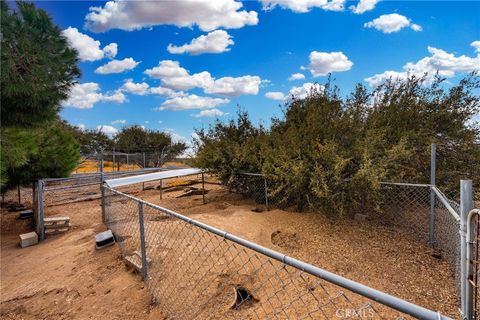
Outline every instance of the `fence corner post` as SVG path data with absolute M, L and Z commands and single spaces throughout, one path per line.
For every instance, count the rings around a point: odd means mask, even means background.
M 429 246 L 433 246 L 435 242 L 435 193 L 432 188 L 436 183 L 436 144 L 432 142 L 431 147 L 431 160 L 430 183 L 432 186 L 430 189 L 430 208 L 429 229 Z
M 142 279 L 145 281 L 147 278 L 147 270 L 148 266 L 146 250 L 145 234 L 144 225 L 144 207 L 143 202 L 139 202 L 138 204 L 138 208 L 140 239 L 141 251 L 142 265 L 142 269 L 141 271 L 142 275 Z
M 466 239 L 467 225 L 468 214 L 473 207 L 473 199 L 472 180 L 460 180 L 460 213 L 461 223 L 460 222 L 461 243 L 461 309 L 464 319 L 472 319 L 473 312 L 472 307 L 473 297 L 471 287 L 469 284 L 470 272 L 469 261 L 467 261 L 467 243 L 468 239 Z

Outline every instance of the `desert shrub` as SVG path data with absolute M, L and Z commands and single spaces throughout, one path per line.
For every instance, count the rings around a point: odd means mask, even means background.
M 284 116 L 280 119 L 273 119 L 270 129 L 253 125 L 246 112 L 238 112 L 237 119 L 224 123 L 218 121 L 207 130 L 197 130 L 195 165 L 208 169 L 218 175 L 222 182 L 236 189 L 250 190 L 251 179 L 241 178 L 237 173 L 246 172 L 264 173 L 268 178 L 270 201 L 280 206 L 296 205 L 299 210 L 308 209 L 338 216 L 350 216 L 359 211 L 375 210 L 377 205 L 382 202 L 381 181 L 428 183 L 430 172 L 430 143 L 437 143 L 437 182 L 446 192 L 457 190 L 459 180 L 463 178 L 473 179 L 474 186 L 478 186 L 480 174 L 480 134 L 478 121 L 474 121 L 480 110 L 480 100 L 477 94 L 480 87 L 480 81 L 477 73 L 472 73 L 449 88 L 442 78 L 412 77 L 405 79 L 387 81 L 370 92 L 362 85 L 357 85 L 354 91 L 345 98 L 341 98 L 338 90 L 330 80 L 323 86 L 317 86 L 303 99 L 292 98 L 284 105 Z

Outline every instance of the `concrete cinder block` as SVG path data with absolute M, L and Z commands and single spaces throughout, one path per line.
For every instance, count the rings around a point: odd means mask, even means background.
M 20 234 L 20 245 L 22 248 L 38 244 L 38 236 L 36 232 L 28 232 L 30 233 Z

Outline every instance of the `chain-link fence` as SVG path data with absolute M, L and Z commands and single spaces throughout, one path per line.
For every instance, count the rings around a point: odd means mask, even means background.
M 409 315 L 423 319 L 448 319 L 440 314 L 417 306 L 341 277 L 196 221 L 172 211 L 104 186 L 104 211 L 106 224 L 112 230 L 119 245 L 123 256 L 133 268 L 140 270 L 149 288 L 160 305 L 169 317 L 181 319 L 267 319 L 271 318 L 302 319 L 341 319 L 350 318 L 401 319 Z

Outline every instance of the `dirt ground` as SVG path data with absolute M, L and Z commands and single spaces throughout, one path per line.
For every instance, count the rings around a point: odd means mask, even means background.
M 19 247 L 18 233 L 31 231 L 30 223 L 23 220 L 15 220 L 17 214 L 1 211 L 1 304 L 0 319 L 163 319 L 162 313 L 152 302 L 151 296 L 141 281 L 139 275 L 130 273 L 126 270 L 117 246 L 112 246 L 100 251 L 95 250 L 94 234 L 107 229 L 101 222 L 99 201 L 90 201 L 52 208 L 47 211 L 50 215 L 70 216 L 73 228 L 65 234 L 50 236 L 41 244 L 23 249 Z
M 134 195 L 153 203 L 162 205 L 197 220 L 356 281 L 458 319 L 458 305 L 449 263 L 427 247 L 409 238 L 404 231 L 369 221 L 334 220 L 315 213 L 298 213 L 276 210 L 257 212 L 258 205 L 237 195 L 228 193 L 218 186 L 208 184 L 207 204 L 202 204 L 201 196 L 174 198 L 178 193 L 163 193 L 163 201 L 159 197 L 159 191 L 154 189 L 141 192 L 139 188 L 127 190 Z M 94 234 L 107 228 L 101 223 L 99 200 L 95 200 L 47 208 L 47 215 L 69 215 L 73 227 L 67 234 L 50 237 L 40 245 L 23 249 L 18 246 L 18 234 L 29 229 L 23 221 L 13 219 L 16 214 L 2 212 L 1 275 L 1 319 L 161 319 L 164 315 L 142 283 L 139 276 L 126 270 L 117 246 L 96 252 L 94 246 Z

